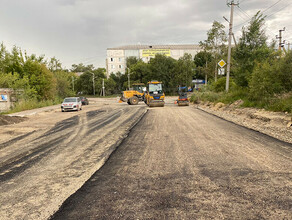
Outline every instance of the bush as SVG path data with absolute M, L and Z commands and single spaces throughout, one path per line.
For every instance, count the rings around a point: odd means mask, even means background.
M 259 63 L 253 72 L 249 85 L 250 85 L 250 96 L 251 100 L 260 101 L 264 101 L 269 99 L 275 95 L 273 94 L 280 93 L 283 89 L 279 76 L 280 76 L 279 70 L 276 65 L 272 65 L 267 62 L 260 64 Z
M 226 77 L 222 77 L 218 79 L 217 82 L 212 82 L 211 86 L 211 90 L 215 91 L 216 92 L 224 92 L 226 89 Z M 236 85 L 233 79 L 231 77 L 230 79 L 229 86 L 230 90 L 234 89 L 236 86 Z

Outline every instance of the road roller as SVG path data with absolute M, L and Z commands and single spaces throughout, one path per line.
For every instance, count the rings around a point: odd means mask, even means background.
M 165 96 L 162 86 L 162 82 L 161 82 L 154 80 L 149 82 L 148 81 L 147 88 L 147 93 L 146 91 L 144 102 L 150 107 L 164 107 L 165 101 L 164 103 Z

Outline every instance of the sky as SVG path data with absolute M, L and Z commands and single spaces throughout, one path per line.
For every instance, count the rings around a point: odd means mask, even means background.
M 119 46 L 142 44 L 196 44 L 206 39 L 206 33 L 211 27 L 214 20 L 218 21 L 225 25 L 228 34 L 228 23 L 222 17 L 230 18 L 230 9 L 227 5 L 225 0 L 98 0 L 0 0 L 0 40 L 10 51 L 14 44 L 29 54 L 44 55 L 48 59 L 55 57 L 60 60 L 64 68 L 70 69 L 72 64 L 82 63 L 86 65 L 93 64 L 96 68 L 105 67 L 106 49 Z M 292 5 L 292 0 L 234 0 L 240 4 L 235 7 L 234 18 L 234 31 L 236 39 L 240 37 L 242 27 L 248 23 L 253 15 L 260 10 L 267 16 L 265 28 L 270 40 L 275 38 L 281 28 L 287 27 L 283 34 L 283 39 L 292 43 L 292 21 L 291 17 Z

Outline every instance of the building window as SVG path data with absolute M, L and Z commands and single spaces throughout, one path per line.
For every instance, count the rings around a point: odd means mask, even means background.
M 114 62 L 114 58 L 110 58 L 110 61 L 113 62 Z
M 115 65 L 111 65 L 111 69 L 115 69 Z
M 119 65 L 119 69 L 122 69 L 123 67 L 123 65 Z
M 122 58 L 119 58 L 119 62 L 122 62 Z

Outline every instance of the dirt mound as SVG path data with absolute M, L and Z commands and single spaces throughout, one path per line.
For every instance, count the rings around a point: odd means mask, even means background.
M 0 115 L 0 126 L 5 125 L 20 123 L 21 122 L 27 120 L 27 118 L 25 117 L 14 116 L 10 116 Z

